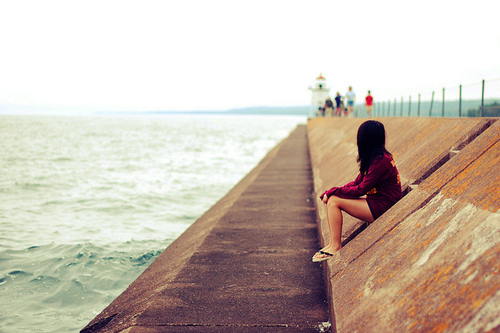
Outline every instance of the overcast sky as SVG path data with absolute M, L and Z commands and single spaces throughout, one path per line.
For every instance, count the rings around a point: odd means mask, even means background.
M 414 1 L 332 1 L 278 1 L 272 0 L 232 1 L 167 1 L 46 1 L 0 0 L 0 108 L 30 106 L 48 108 L 129 111 L 168 110 L 219 110 L 255 106 L 293 106 L 310 104 L 311 94 L 308 88 L 321 72 L 334 92 L 339 91 L 343 94 L 351 84 L 360 99 L 370 88 L 376 100 L 394 99 L 421 92 L 425 100 L 433 89 L 440 95 L 442 87 L 458 91 L 458 84 L 464 84 L 466 93 L 480 91 L 480 83 L 483 78 L 487 83 L 486 94 L 500 97 L 500 29 L 498 25 L 498 5 L 493 0 L 457 1 L 424 0 Z

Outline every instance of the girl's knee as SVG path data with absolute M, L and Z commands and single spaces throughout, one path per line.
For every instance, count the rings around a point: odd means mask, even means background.
M 330 196 L 327 203 L 327 207 L 339 207 L 339 197 L 338 197 L 334 195 Z

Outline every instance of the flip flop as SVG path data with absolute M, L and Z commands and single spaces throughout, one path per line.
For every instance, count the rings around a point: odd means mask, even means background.
M 320 262 L 328 259 L 332 257 L 333 255 L 333 254 L 323 251 L 319 251 L 313 256 L 312 261 L 315 262 Z M 324 255 L 324 256 L 320 258 L 316 258 L 316 257 L 319 253 L 319 255 Z

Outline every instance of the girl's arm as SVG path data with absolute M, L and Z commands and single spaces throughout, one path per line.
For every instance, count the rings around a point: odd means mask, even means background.
M 379 183 L 379 181 L 385 174 L 388 170 L 387 166 L 383 163 L 384 159 L 377 159 L 373 161 L 369 168 L 367 173 L 364 177 L 360 174 L 355 181 L 345 185 L 341 187 L 335 187 L 323 193 L 320 197 L 322 200 L 324 195 L 328 197 L 335 195 L 342 198 L 358 198 L 365 195 Z
M 359 174 L 354 181 L 351 182 L 343 186 L 344 187 L 352 187 L 357 185 L 361 183 L 362 179 L 363 178 L 361 174 Z M 320 197 L 322 200 L 325 195 L 328 197 L 329 197 L 334 194 L 335 191 L 341 187 L 334 187 L 324 192 Z

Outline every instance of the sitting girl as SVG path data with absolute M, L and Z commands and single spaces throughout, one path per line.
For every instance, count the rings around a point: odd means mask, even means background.
M 341 187 L 334 187 L 324 192 L 320 198 L 327 207 L 327 218 L 330 234 L 330 242 L 313 256 L 313 263 L 329 259 L 335 252 L 340 250 L 342 246 L 341 241 L 342 227 L 343 221 L 342 210 L 354 217 L 371 223 L 380 216 L 402 198 L 401 186 L 399 174 L 392 156 L 385 148 L 386 134 L 383 124 L 373 119 L 362 123 L 357 132 L 358 160 L 360 173 L 355 180 Z

